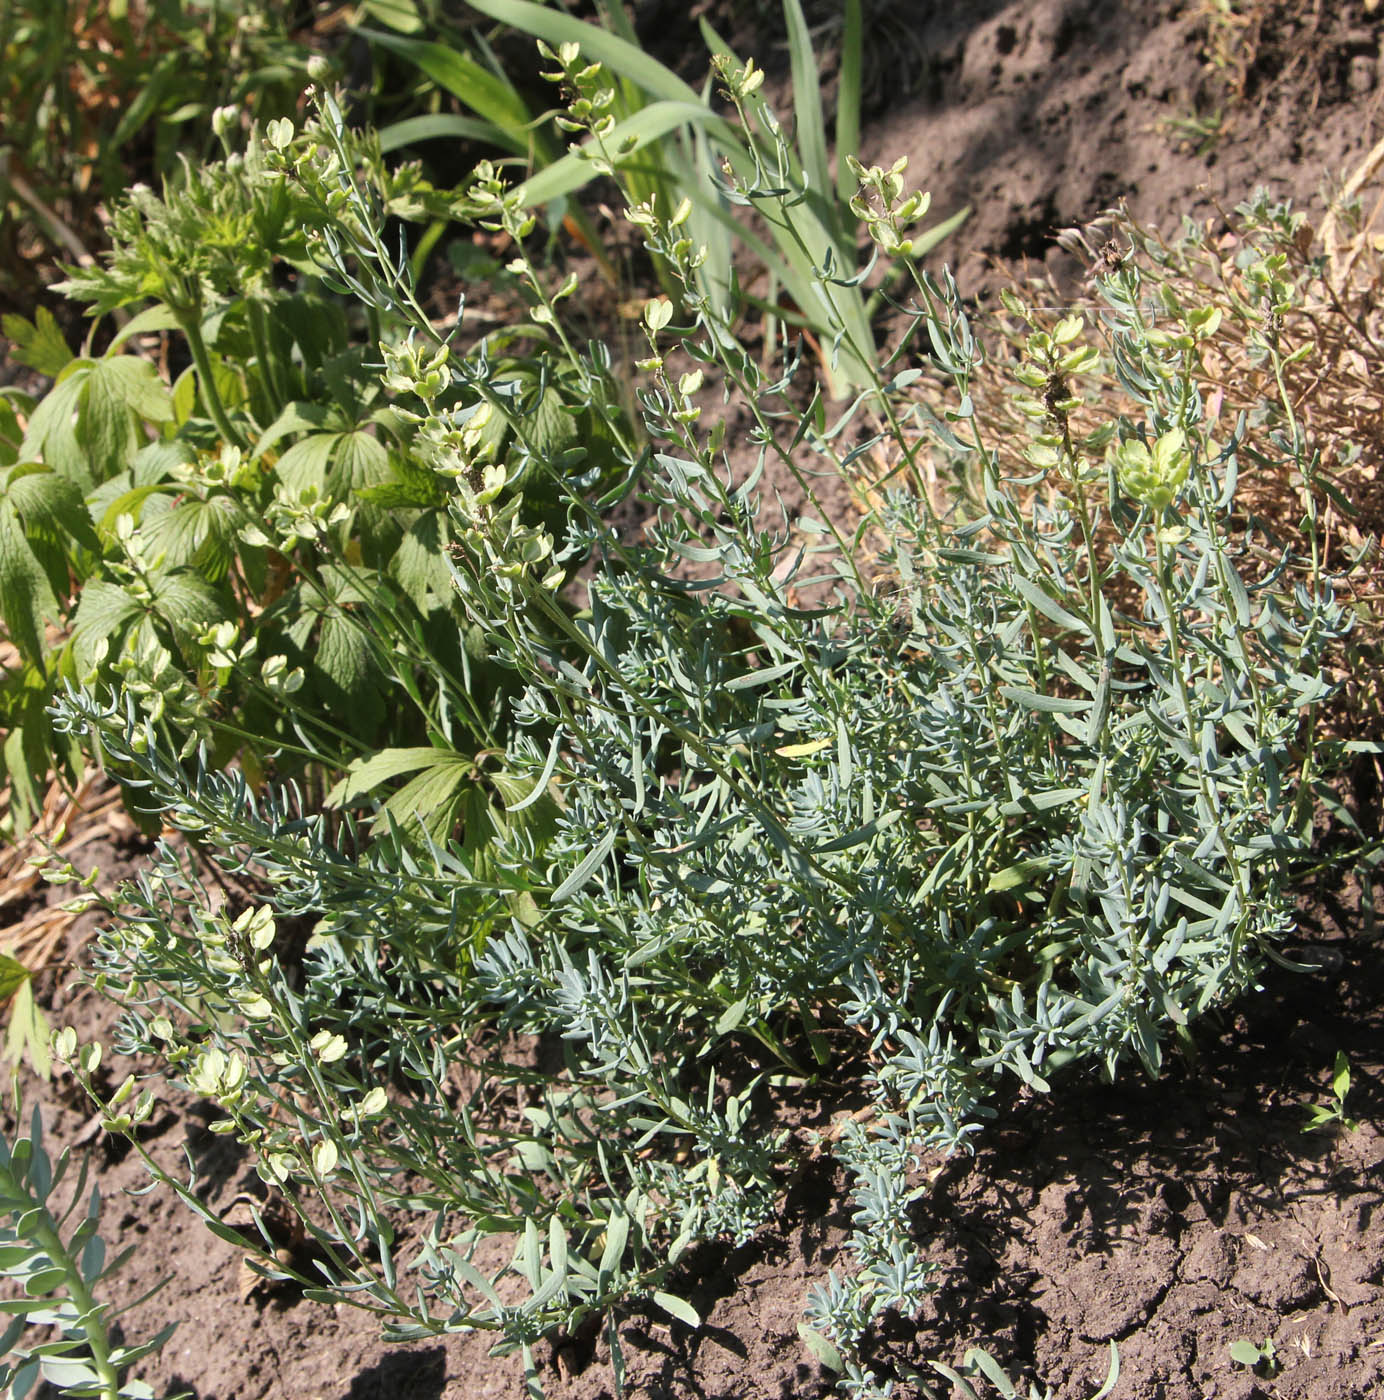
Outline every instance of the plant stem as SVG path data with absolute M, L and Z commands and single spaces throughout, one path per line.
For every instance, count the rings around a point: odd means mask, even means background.
M 276 360 L 271 354 L 264 305 L 256 296 L 249 296 L 246 301 L 249 325 L 264 388 L 269 400 L 273 416 L 277 416 L 284 406 L 287 396 L 278 371 L 279 367 Z
M 180 316 L 180 326 L 187 340 L 195 368 L 204 406 L 213 422 L 225 440 L 233 446 L 248 450 L 250 443 L 231 422 L 217 386 L 209 353 L 202 335 L 197 311 Z
M 78 1326 L 86 1338 L 92 1364 L 100 1380 L 100 1400 L 118 1400 L 120 1392 L 120 1377 L 110 1359 L 111 1347 L 102 1317 L 102 1309 L 86 1285 L 79 1266 L 69 1253 L 47 1209 L 41 1207 L 27 1227 L 30 1237 L 44 1248 L 55 1265 L 64 1271 L 67 1291 L 79 1314 Z

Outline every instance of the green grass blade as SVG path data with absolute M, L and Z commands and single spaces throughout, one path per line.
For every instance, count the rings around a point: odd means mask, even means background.
M 694 103 L 698 101 L 695 90 L 635 44 L 606 30 L 526 0 L 471 0 L 471 7 L 486 16 L 544 41 L 554 48 L 563 43 L 577 42 L 586 57 L 606 64 L 615 74 L 630 79 L 653 97 L 664 100 Z
M 525 103 L 513 87 L 468 56 L 442 44 L 362 28 L 359 33 L 373 43 L 397 53 L 412 63 L 431 80 L 488 122 L 516 133 L 529 131 L 534 120 Z
M 846 206 L 855 193 L 855 179 L 846 160 L 847 155 L 858 156 L 861 124 L 863 31 L 861 0 L 846 0 L 836 121 L 837 192 L 842 205 Z
M 733 227 L 723 220 L 729 217 L 710 175 L 712 161 L 709 142 L 703 128 L 693 128 L 691 133 L 692 153 L 690 158 L 680 156 L 681 164 L 689 169 L 691 177 L 684 186 L 693 196 L 693 213 L 689 221 L 689 234 L 698 246 L 706 248 L 708 255 L 701 272 L 722 310 L 727 308 L 733 274 L 734 244 L 739 226 Z
M 833 188 L 830 178 L 820 85 L 816 59 L 800 0 L 782 0 L 788 35 L 797 141 L 800 160 L 810 187 L 824 195 Z
M 379 131 L 381 151 L 386 154 L 413 144 L 435 139 L 449 139 L 471 141 L 510 150 L 519 155 L 528 155 L 528 140 L 510 128 L 502 127 L 490 122 L 453 114 L 441 113 L 405 119 L 391 124 Z
M 873 382 L 869 362 L 873 352 L 873 334 L 859 290 L 823 284 L 814 274 L 833 254 L 833 276 L 844 277 L 855 271 L 855 241 L 847 236 L 835 201 L 836 187 L 829 178 L 816 65 L 799 0 L 785 0 L 785 13 L 793 29 L 796 9 L 796 41 L 791 43 L 800 164 L 789 175 L 805 180 L 808 195 L 791 213 L 794 235 L 775 233 L 775 252 L 745 235 L 743 224 L 734 224 L 738 236 L 753 247 L 805 317 L 828 341 L 837 329 L 846 332 L 837 367 L 830 373 L 833 395 Z M 699 26 L 710 52 L 741 62 L 726 42 L 703 17 Z M 750 159 L 742 141 L 728 154 L 742 178 L 752 174 Z
M 744 66 L 736 53 L 703 15 L 698 21 L 700 32 L 709 51 L 713 56 L 723 56 L 729 59 L 738 67 Z
M 607 27 L 614 33 L 634 44 L 638 44 L 637 34 L 630 20 L 622 0 L 598 0 L 598 7 L 605 20 Z

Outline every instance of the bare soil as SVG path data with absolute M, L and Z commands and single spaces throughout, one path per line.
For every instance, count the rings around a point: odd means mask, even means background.
M 1369 896 L 1345 887 L 1305 893 L 1302 957 L 1315 971 L 1272 971 L 1255 997 L 1197 1026 L 1157 1083 L 1130 1073 L 1113 1086 L 1070 1075 L 1050 1098 L 1013 1097 L 972 1157 L 943 1162 L 917 1213 L 917 1231 L 939 1266 L 937 1291 L 917 1320 L 892 1319 L 869 1344 L 880 1362 L 958 1361 L 968 1345 L 985 1344 L 1014 1375 L 1038 1376 L 1065 1400 L 1091 1395 L 1104 1375 L 1111 1341 L 1120 1349 L 1118 1400 L 1352 1400 L 1380 1393 L 1384 1375 L 1384 962 Z M 1264 0 L 1255 10 L 1252 57 L 1226 80 L 1207 68 L 1202 6 L 1155 0 L 1138 7 L 1107 0 L 907 0 L 876 6 L 884 52 L 875 51 L 865 155 L 884 162 L 904 153 L 941 213 L 968 202 L 976 212 L 945 254 L 972 292 L 996 285 L 1000 267 L 1025 258 L 1067 275 L 1054 233 L 1126 198 L 1137 216 L 1170 232 L 1183 215 L 1208 218 L 1262 184 L 1309 206 L 1324 176 L 1347 171 L 1379 136 L 1378 68 L 1384 25 L 1360 0 Z M 176 1319 L 177 1336 L 142 1372 L 158 1394 L 186 1388 L 200 1400 L 468 1400 L 524 1394 L 518 1360 L 489 1358 L 483 1336 L 388 1347 L 368 1317 L 248 1287 L 235 1248 L 209 1234 L 166 1194 L 124 1195 L 146 1184 L 141 1163 L 99 1143 L 86 1108 L 61 1081 L 27 1087 L 55 1142 L 90 1141 L 103 1154 L 104 1232 L 113 1244 L 140 1246 L 122 1279 L 131 1298 L 167 1275 L 169 1284 L 124 1319 L 132 1340 Z M 624 1319 L 630 1394 L 652 1400 L 806 1400 L 832 1391 L 795 1334 L 807 1289 L 835 1265 L 846 1228 L 839 1181 L 823 1161 L 805 1156 L 776 1227 L 737 1251 L 707 1246 L 690 1257 L 680 1288 L 707 1320 L 698 1332 L 649 1316 Z M 170 1096 L 149 1127 L 149 1148 L 171 1169 L 189 1153 L 208 1203 L 225 1211 L 254 1176 L 232 1143 L 206 1132 L 210 1106 Z M 549 1400 L 602 1400 L 615 1392 L 605 1343 L 581 1337 L 541 1352 Z M 53 1019 L 95 1037 L 109 1030 L 112 1010 L 68 976 L 49 979 Z M 1304 1131 L 1307 1103 L 1325 1103 L 1336 1050 L 1350 1059 L 1353 1130 Z M 141 841 L 131 833 L 90 847 L 108 878 L 139 865 Z M 1198 155 L 1168 124 L 1225 107 L 1217 141 Z M 1251 1371 L 1230 1360 L 1231 1342 L 1273 1343 L 1279 1365 Z M 710 7 L 744 26 L 749 6 Z

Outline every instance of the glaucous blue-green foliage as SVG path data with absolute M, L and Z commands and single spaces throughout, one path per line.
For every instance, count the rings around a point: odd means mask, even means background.
M 1186 355 L 1201 328 L 1153 324 L 1133 261 L 1105 270 L 1100 334 L 1079 315 L 1032 338 L 1018 385 L 1034 390 L 1030 477 L 1005 480 L 975 420 L 969 389 L 981 352 L 952 282 L 918 274 L 910 319 L 956 390 L 945 411 L 910 398 L 916 372 L 893 372 L 829 425 L 823 394 L 794 362 L 772 383 L 695 276 L 698 252 L 673 221 L 646 207 L 631 214 L 681 286 L 687 324 L 661 299 L 645 309 L 644 445 L 622 426 L 609 354 L 573 345 L 543 273 L 519 257 L 552 368 L 586 391 L 560 452 L 543 450 L 544 386 L 497 382 L 483 354 L 440 366 L 424 319 L 413 350 L 388 355 L 390 392 L 410 394 L 411 451 L 445 498 L 456 606 L 514 695 L 483 752 L 434 740 L 432 769 L 458 765 L 466 796 L 445 828 L 421 826 L 378 785 L 417 771 L 418 753 L 363 759 L 334 794 L 341 806 L 374 805 L 375 832 L 181 754 L 133 698 L 70 692 L 58 706 L 60 728 L 101 742 L 146 806 L 189 836 L 130 887 L 98 951 L 98 983 L 126 1007 L 120 1039 L 216 1102 L 263 1176 L 297 1200 L 324 1259 L 309 1295 L 375 1309 L 402 1335 L 484 1327 L 528 1360 L 539 1336 L 603 1315 L 617 1359 L 619 1311 L 647 1302 L 696 1325 L 674 1282 L 677 1260 L 697 1240 L 747 1240 L 772 1217 L 798 1150 L 774 1115 L 779 1096 L 819 1079 L 866 1092 L 869 1108 L 825 1142 L 849 1172 L 853 1267 L 815 1293 L 804 1337 L 854 1395 L 887 1395 L 893 1382 L 861 1361 L 860 1340 L 883 1311 L 915 1312 L 930 1284 L 909 1215 L 925 1154 L 964 1149 L 1003 1083 L 1047 1092 L 1057 1072 L 1158 1071 L 1166 1034 L 1246 989 L 1293 923 L 1292 868 L 1311 848 L 1314 714 L 1330 694 L 1322 660 L 1348 626 L 1319 570 L 1284 588 L 1288 558 L 1250 557 L 1235 511 L 1238 435 L 1213 436 Z M 858 527 L 827 509 L 817 485 L 874 445 L 899 460 L 899 477 Z M 897 249 L 918 210 L 895 169 L 859 171 L 863 215 L 876 238 Z M 1139 407 L 1080 437 L 1069 429 L 1076 385 L 1104 356 Z M 474 214 L 522 243 L 532 219 L 488 168 L 469 196 Z M 750 423 L 743 444 L 702 422 L 711 374 Z M 403 274 L 359 243 L 341 270 L 383 298 Z M 965 471 L 974 506 L 932 499 L 926 455 Z M 229 908 L 204 885 L 205 862 L 233 871 L 253 902 Z M 647 523 L 636 534 L 616 528 L 609 509 L 633 492 Z M 483 1272 L 492 1236 L 513 1240 L 512 1262 Z M 399 1210 L 427 1221 L 406 1248 L 395 1236 Z M 774 483 L 792 479 L 807 504 L 789 511 Z M 525 508 L 540 488 L 562 509 Z

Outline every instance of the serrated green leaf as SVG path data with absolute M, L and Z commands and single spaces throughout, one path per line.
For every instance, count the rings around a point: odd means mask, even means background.
M 576 420 L 565 410 L 562 397 L 552 386 L 548 386 L 532 410 L 532 416 L 525 419 L 525 426 L 535 449 L 541 456 L 555 456 L 572 443 L 577 437 Z
M 74 357 L 52 312 L 41 304 L 36 310 L 33 323 L 18 315 L 6 314 L 0 322 L 5 336 L 11 343 L 12 358 L 42 374 L 56 377 Z
M 86 491 L 96 484 L 76 436 L 75 422 L 93 360 L 75 360 L 67 365 L 54 385 L 38 404 L 31 416 L 19 453 L 21 458 L 40 460 L 73 480 Z
M 129 467 L 139 442 L 133 415 L 110 378 L 98 375 L 94 367 L 86 379 L 76 431 L 77 439 L 83 449 L 94 480 L 102 481 Z
M 300 491 L 313 487 L 320 493 L 325 493 L 328 471 L 334 447 L 340 435 L 329 433 L 315 433 L 296 442 L 279 459 L 276 469 L 279 479 L 293 489 Z
M 64 546 L 74 543 L 84 548 L 99 550 L 99 542 L 80 489 L 75 482 L 53 470 L 36 466 L 28 470 L 17 468 L 10 473 L 6 496 L 21 517 L 26 535 Z
M 173 411 L 173 422 L 180 427 L 186 424 L 196 411 L 198 387 L 195 368 L 190 366 L 178 376 L 173 386 L 171 397 L 171 404 Z
M 34 994 L 32 978 L 26 978 L 15 992 L 9 1007 L 9 1021 L 6 1038 L 6 1052 L 12 1064 L 18 1064 L 21 1058 L 26 1059 L 35 1074 L 46 1081 L 51 1075 L 51 1028 Z
M 440 507 L 446 503 L 449 493 L 445 480 L 435 472 L 422 466 L 400 453 L 392 453 L 389 458 L 389 472 L 386 479 L 377 484 L 362 487 L 359 494 L 363 501 L 389 508 L 412 508 L 426 509 Z
M 341 434 L 332 446 L 333 465 L 329 478 L 329 486 L 333 499 L 349 500 L 352 494 L 361 488 L 376 486 L 386 481 L 389 475 L 388 452 L 378 439 L 366 431 L 359 430 Z
M 173 419 L 172 395 L 146 361 L 132 356 L 118 355 L 94 362 L 86 374 L 76 432 L 78 442 L 85 449 L 93 478 L 99 482 L 127 468 L 142 442 L 141 424 L 164 422 Z
M 29 969 L 8 954 L 0 953 L 0 1002 L 7 1001 L 30 976 Z
M 172 416 L 171 392 L 148 361 L 133 355 L 108 356 L 96 362 L 92 372 L 93 380 L 108 388 L 112 395 L 122 401 L 137 418 L 149 423 L 171 422 Z
M 17 461 L 19 456 L 19 446 L 23 439 L 23 431 L 20 425 L 16 401 L 20 396 L 7 394 L 0 390 L 0 467 L 8 467 Z
M 385 802 L 384 810 L 402 824 L 417 820 L 437 843 L 441 843 L 450 837 L 473 786 L 469 781 L 472 770 L 472 759 L 438 750 L 439 760 L 425 769 Z
M 412 524 L 402 537 L 398 548 L 389 565 L 389 571 L 421 611 L 427 607 L 429 597 L 450 598 L 451 576 L 443 550 L 446 537 L 446 517 L 442 512 L 428 511 Z
M 0 615 L 9 636 L 25 659 L 39 665 L 47 651 L 44 638 L 44 619 L 58 620 L 59 611 L 47 574 L 28 541 L 20 518 L 8 499 L 0 499 Z
M 78 676 L 84 676 L 91 668 L 96 644 L 103 639 L 108 639 L 113 653 L 119 649 L 124 633 L 142 611 L 123 588 L 99 579 L 88 580 L 81 593 L 73 626 L 72 647 Z
M 35 714 L 31 709 L 14 721 L 0 751 L 0 784 L 7 780 L 10 786 L 9 836 L 17 841 L 27 833 L 42 807 L 44 796 L 40 786 L 51 762 L 48 745 L 51 734 L 51 721 L 40 704 Z M 46 681 L 41 691 L 45 701 L 48 692 Z
M 343 806 L 363 796 L 372 796 L 376 787 L 394 778 L 432 766 L 440 759 L 449 756 L 449 751 L 429 746 L 417 747 L 390 748 L 352 763 L 346 776 L 337 782 L 327 795 L 324 802 L 329 806 Z
M 345 312 L 341 305 L 314 295 L 301 293 L 279 299 L 276 303 L 275 320 L 289 333 L 301 352 L 305 367 L 314 371 L 321 370 L 330 359 L 347 348 L 349 337 Z
M 316 686 L 329 705 L 336 709 L 336 722 L 358 733 L 372 732 L 382 718 L 383 706 L 378 684 L 378 674 L 368 640 L 361 628 L 344 615 L 332 614 L 323 621 L 316 657 Z
M 194 571 L 185 569 L 155 577 L 153 589 L 153 608 L 156 614 L 169 624 L 184 643 L 206 632 L 226 615 L 226 608 L 214 587 Z
M 129 488 L 132 473 L 124 473 L 91 494 L 87 499 L 97 521 L 98 537 L 108 545 L 116 541 L 116 526 L 121 514 L 129 514 L 136 524 L 142 524 L 144 505 L 152 496 L 163 494 L 171 498 L 175 488 L 163 483 L 149 483 Z
M 148 333 L 175 330 L 179 328 L 178 318 L 165 304 L 155 304 L 136 315 L 117 331 L 106 352 L 109 357 L 131 338 Z
M 241 522 L 240 512 L 235 500 L 226 494 L 206 498 L 187 500 L 160 514 L 147 525 L 147 538 L 151 550 L 165 555 L 165 567 L 171 569 L 194 568 L 210 582 L 217 582 L 226 576 L 235 557 L 237 530 Z
M 300 432 L 318 432 L 329 426 L 336 414 L 335 410 L 327 405 L 306 401 L 295 401 L 287 404 L 272 424 L 264 430 L 253 446 L 253 456 L 259 457 L 286 436 Z

